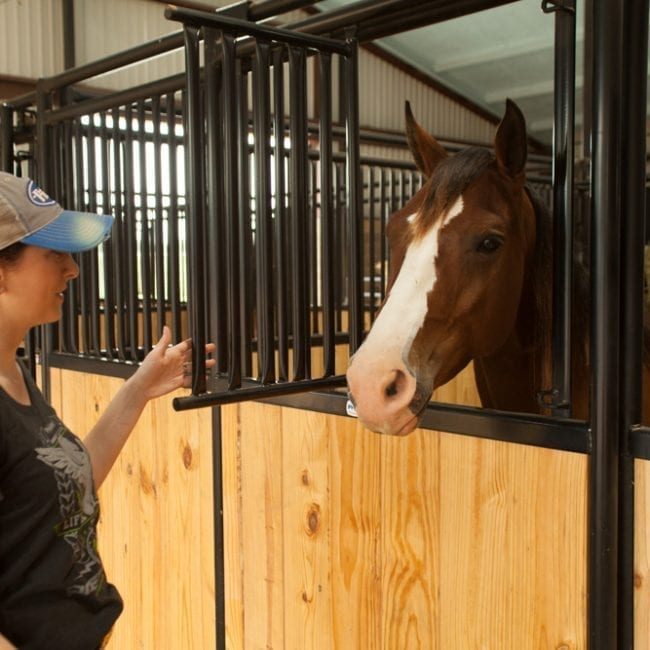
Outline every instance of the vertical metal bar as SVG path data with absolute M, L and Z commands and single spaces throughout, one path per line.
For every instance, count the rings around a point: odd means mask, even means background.
M 124 248 L 123 236 L 124 230 L 124 191 L 122 169 L 123 140 L 120 125 L 121 116 L 119 107 L 115 107 L 112 111 L 113 172 L 114 183 L 113 192 L 113 203 L 115 220 L 110 245 L 115 262 L 113 280 L 115 294 L 116 352 L 119 359 L 123 361 L 126 359 L 125 351 L 126 345 L 125 320 L 124 305 L 125 305 L 124 268 L 123 252 Z
M 375 170 L 374 166 L 368 166 L 368 201 L 369 205 L 368 210 L 368 218 L 369 222 L 368 233 L 368 242 L 367 246 L 369 262 L 368 264 L 369 280 L 368 287 L 369 301 L 369 314 L 371 323 L 374 319 L 376 308 L 376 261 L 376 222 L 377 218 L 376 214 L 375 175 Z
M 335 283 L 334 278 L 335 250 L 333 200 L 333 146 L 332 125 L 333 121 L 332 110 L 332 56 L 322 52 L 319 57 L 320 69 L 320 110 L 319 133 L 320 161 L 320 209 L 321 231 L 321 270 L 322 286 L 324 375 L 329 376 L 335 374 Z
M 639 0 L 623 4 L 623 28 L 622 43 L 624 44 L 621 74 L 623 85 L 622 99 L 624 111 L 621 121 L 621 136 L 624 146 L 622 154 L 621 193 L 622 238 L 621 385 L 621 428 L 622 436 L 620 462 L 619 529 L 619 596 L 617 649 L 634 650 L 635 551 L 634 545 L 635 529 L 635 461 L 630 446 L 631 427 L 642 422 L 642 377 L 644 244 L 646 240 L 645 226 L 646 204 L 646 153 L 645 138 L 639 137 L 646 129 L 649 0 Z
M 83 145 L 84 136 L 80 118 L 76 118 L 73 124 L 73 166 L 72 173 L 64 177 L 60 175 L 54 175 L 54 178 L 59 177 L 62 185 L 61 198 L 64 204 L 68 202 L 80 209 L 83 204 L 83 189 L 84 173 L 86 164 Z M 80 273 L 77 282 L 79 300 L 81 332 L 81 341 L 80 348 L 82 353 L 87 353 L 91 350 L 90 311 L 89 303 L 91 299 L 89 288 L 91 277 L 90 260 L 88 255 L 79 255 L 77 258 L 80 269 Z
M 210 340 L 214 341 L 216 346 L 215 355 L 218 371 L 223 372 L 227 369 L 228 351 L 227 308 L 225 286 L 227 280 L 225 228 L 224 191 L 223 183 L 224 177 L 223 114 L 223 98 L 219 47 L 220 31 L 206 28 L 204 32 L 205 73 L 206 133 L 206 191 L 207 200 L 206 241 L 208 246 L 207 257 L 207 309 L 208 321 L 206 325 Z
M 254 123 L 256 231 L 255 236 L 256 269 L 257 321 L 257 337 L 258 375 L 262 383 L 268 383 L 275 380 L 273 310 L 273 274 L 272 270 L 273 258 L 273 227 L 271 210 L 270 171 L 270 114 L 269 43 L 256 41 L 253 64 L 253 119 Z
M 592 129 L 593 162 L 592 171 L 592 189 L 593 203 L 592 226 L 591 396 L 590 419 L 593 446 L 589 461 L 589 544 L 588 603 L 589 647 L 593 650 L 614 650 L 617 646 L 619 591 L 618 579 L 619 451 L 620 412 L 618 394 L 620 374 L 619 360 L 620 356 L 620 238 L 621 224 L 620 205 L 621 161 L 620 138 L 621 9 L 619 4 L 600 0 L 595 3 L 593 22 L 594 36 Z
M 308 300 L 308 249 L 305 245 L 306 241 L 306 221 L 308 210 L 306 191 L 307 147 L 306 128 L 307 124 L 305 51 L 301 49 L 289 46 L 290 76 L 290 130 L 291 148 L 290 191 L 291 219 L 292 225 L 291 240 L 293 302 L 293 340 L 294 362 L 294 380 L 301 380 L 310 377 L 309 305 Z
M 204 178 L 202 142 L 203 120 L 201 103 L 199 45 L 199 29 L 184 26 L 187 92 L 186 135 L 186 173 L 188 220 L 188 264 L 190 296 L 189 301 L 190 324 L 193 342 L 192 353 L 192 394 L 197 395 L 206 391 L 205 360 L 205 322 L 203 301 L 205 296 L 204 255 L 202 236 L 204 229 L 204 203 L 203 196 Z
M 166 308 L 164 256 L 164 218 L 162 180 L 163 167 L 162 160 L 162 137 L 161 133 L 162 119 L 160 95 L 156 94 L 152 97 L 151 106 L 151 115 L 153 134 L 154 192 L 154 222 L 152 227 L 153 233 L 153 268 L 155 288 L 155 293 L 151 293 L 155 296 L 156 326 L 156 339 L 160 335 L 163 325 L 166 321 Z
M 224 530 L 223 495 L 223 476 L 222 431 L 221 408 L 211 408 L 212 430 L 212 457 L 213 479 L 213 510 L 214 544 L 215 588 L 215 627 L 216 637 L 215 650 L 226 650 L 225 581 L 225 553 Z
M 390 215 L 386 211 L 387 202 L 386 183 L 387 183 L 385 166 L 380 171 L 380 223 L 380 257 L 382 266 L 381 271 L 380 300 L 382 303 L 385 297 L 387 281 L 386 273 L 388 254 L 386 240 L 386 229 L 387 221 Z
M 358 111 L 358 43 L 349 37 L 347 41 L 351 53 L 345 59 L 346 114 L 345 120 L 347 177 L 347 190 L 346 203 L 348 212 L 349 244 L 348 248 L 350 264 L 348 283 L 348 293 L 350 353 L 354 352 L 361 344 L 363 332 L 362 267 L 362 241 L 361 224 L 362 214 L 360 182 L 359 118 Z
M 560 5 L 549 3 L 543 5 L 545 12 L 555 12 L 554 79 L 553 209 L 554 238 L 553 251 L 553 311 L 552 413 L 557 416 L 568 417 L 571 413 L 571 298 L 573 257 L 573 185 L 575 94 L 575 0 L 566 0 Z
M 273 55 L 273 113 L 274 151 L 276 245 L 275 249 L 276 267 L 276 325 L 278 344 L 278 380 L 287 381 L 289 377 L 289 328 L 291 288 L 288 271 L 288 228 L 286 204 L 286 172 L 285 167 L 286 159 L 285 148 L 284 69 L 283 49 L 275 48 Z
M 179 241 L 179 199 L 177 178 L 178 172 L 178 147 L 176 131 L 177 122 L 175 93 L 171 92 L 166 97 L 165 109 L 167 114 L 169 181 L 169 208 L 167 230 L 167 246 L 168 268 L 167 272 L 171 317 L 171 328 L 173 340 L 178 340 L 185 337 L 182 326 L 180 282 Z
M 3 171 L 14 173 L 14 164 L 13 120 L 14 112 L 12 107 L 6 103 L 0 103 L 0 169 Z
M 125 139 L 124 162 L 125 213 L 124 228 L 124 248 L 126 255 L 126 276 L 124 280 L 126 304 L 125 316 L 126 322 L 126 334 L 125 341 L 130 353 L 130 359 L 135 362 L 139 361 L 138 351 L 139 337 L 139 308 L 137 290 L 137 272 L 136 213 L 134 180 L 135 176 L 134 163 L 133 130 L 133 107 L 130 103 L 125 106 Z
M 146 127 L 147 120 L 145 102 L 140 99 L 137 109 L 138 135 L 138 156 L 140 185 L 139 189 L 140 219 L 140 239 L 138 247 L 140 255 L 140 289 L 142 296 L 141 302 L 142 318 L 142 343 L 145 353 L 151 349 L 153 343 L 152 336 L 151 309 L 151 271 L 150 232 L 148 198 L 147 140 Z
M 113 247 L 109 241 L 103 248 L 103 326 L 105 355 L 109 359 L 113 359 L 115 355 L 115 334 L 113 312 L 113 306 L 115 302 L 113 275 L 114 270 L 113 259 Z M 110 142 L 107 124 L 107 113 L 102 111 L 99 115 L 100 121 L 100 135 L 101 187 L 101 211 L 105 214 L 115 214 L 111 199 L 109 146 Z
M 344 206 L 344 194 L 345 190 L 343 181 L 344 171 L 341 164 L 336 163 L 334 170 L 334 222 L 333 227 L 334 233 L 333 237 L 334 245 L 338 258 L 345 262 L 347 256 L 346 241 L 344 235 L 344 225 L 345 221 Z M 335 267 L 335 271 L 333 276 L 336 311 L 336 319 L 335 326 L 338 331 L 343 331 L 343 315 L 345 295 L 345 280 L 347 276 L 345 275 L 344 263 L 340 263 Z
M 241 376 L 242 332 L 240 294 L 241 286 L 240 279 L 240 222 L 243 215 L 240 210 L 243 192 L 239 172 L 248 160 L 247 146 L 239 133 L 247 131 L 247 124 L 240 107 L 245 101 L 243 97 L 238 97 L 238 79 L 235 54 L 235 40 L 232 35 L 222 34 L 223 122 L 224 161 L 223 172 L 225 223 L 225 242 L 227 277 L 226 293 L 228 328 L 228 387 L 233 390 L 241 385 Z
M 240 61 L 231 65 L 238 70 L 237 80 L 238 94 L 234 96 L 238 98 L 238 141 L 237 145 L 239 177 L 238 182 L 239 211 L 238 234 L 239 249 L 238 253 L 239 299 L 238 303 L 240 310 L 238 321 L 241 327 L 240 343 L 241 347 L 237 354 L 237 358 L 241 359 L 241 372 L 248 377 L 252 376 L 252 345 L 253 329 L 252 316 L 253 310 L 252 289 L 253 283 L 251 266 L 248 262 L 251 258 L 253 250 L 251 223 L 251 201 L 250 178 L 251 157 L 249 144 L 248 75 Z
M 89 349 L 85 352 L 89 352 L 94 356 L 99 356 L 101 351 L 100 336 L 100 317 L 98 267 L 98 251 L 94 249 L 83 254 L 87 260 L 88 276 L 86 280 L 88 285 L 89 307 L 88 319 L 89 327 Z M 84 176 L 78 177 L 80 200 L 79 209 L 95 212 L 97 207 L 97 175 L 94 114 L 89 114 L 88 119 L 88 127 L 85 139 L 86 143 L 86 159 L 87 187 L 84 187 Z M 87 206 L 86 203 L 86 191 L 87 193 Z

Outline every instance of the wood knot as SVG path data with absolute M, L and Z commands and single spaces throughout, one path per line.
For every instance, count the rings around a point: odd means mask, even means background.
M 309 480 L 309 474 L 308 470 L 303 470 L 301 477 L 301 481 L 304 486 L 308 486 L 310 481 Z
M 642 575 L 638 573 L 634 573 L 634 585 L 635 589 L 640 589 L 642 588 L 644 579 Z
M 182 459 L 184 467 L 188 470 L 192 468 L 193 454 L 192 450 L 189 444 L 186 443 L 183 449 L 182 455 Z
M 317 503 L 312 503 L 308 510 L 306 519 L 307 523 L 307 534 L 310 536 L 317 534 L 320 526 L 320 507 Z
M 141 488 L 145 494 L 150 495 L 156 496 L 156 488 L 155 484 L 145 469 L 141 464 L 139 470 L 140 484 Z

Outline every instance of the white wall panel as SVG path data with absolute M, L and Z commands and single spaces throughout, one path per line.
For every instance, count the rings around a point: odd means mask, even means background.
M 53 75 L 63 70 L 63 50 L 62 43 L 63 25 L 61 0 L 6 0 L 0 3 L 0 28 L 2 36 L 0 40 L 0 73 L 17 77 L 34 78 Z
M 423 127 L 438 137 L 445 139 L 484 143 L 492 142 L 496 125 L 455 102 L 448 97 L 400 70 L 386 61 L 361 48 L 359 62 L 359 78 L 360 114 L 362 126 L 379 129 L 385 129 L 400 132 L 404 131 L 404 102 L 409 99 L 415 117 Z

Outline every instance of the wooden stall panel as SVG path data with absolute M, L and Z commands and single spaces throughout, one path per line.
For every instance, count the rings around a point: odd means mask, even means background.
M 227 467 L 238 468 L 238 478 L 231 474 L 225 511 L 238 517 L 226 522 L 227 590 L 241 600 L 238 604 L 229 599 L 228 636 L 232 648 L 338 649 L 517 650 L 576 650 L 586 647 L 586 456 L 420 430 L 404 438 L 389 438 L 367 432 L 355 420 L 254 403 L 224 407 L 224 449 L 238 456 Z
M 647 614 L 650 610 L 650 531 L 649 527 L 650 517 L 650 461 L 637 460 L 635 466 L 635 601 L 634 605 L 635 613 L 635 648 L 650 648 L 650 618 Z
M 125 601 L 124 612 L 116 624 L 109 647 L 117 649 L 193 650 L 215 648 L 215 609 L 211 432 L 210 411 L 206 409 L 178 413 L 173 410 L 170 396 L 150 403 L 100 491 L 102 514 L 99 535 L 99 544 L 109 580 L 117 586 Z M 53 371 L 52 396 L 59 414 L 69 427 L 82 437 L 91 427 L 121 384 L 123 380 L 82 374 L 69 371 Z

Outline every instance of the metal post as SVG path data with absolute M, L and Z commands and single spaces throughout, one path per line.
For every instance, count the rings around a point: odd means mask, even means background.
M 553 414 L 557 416 L 569 417 L 571 413 L 571 300 L 573 256 L 572 244 L 573 238 L 573 195 L 575 88 L 575 0 L 554 1 L 544 0 L 542 7 L 545 13 L 555 12 L 554 128 L 553 159 L 553 321 L 553 362 L 551 399 Z
M 621 379 L 620 399 L 621 407 L 621 435 L 619 517 L 619 571 L 618 650 L 634 650 L 634 544 L 635 462 L 631 447 L 631 429 L 640 423 L 642 410 L 642 373 L 644 238 L 646 162 L 645 137 L 640 137 L 646 130 L 647 67 L 649 0 L 638 0 L 623 4 L 623 31 L 622 42 L 625 46 L 621 69 L 623 110 L 621 122 L 622 154 L 622 189 L 621 194 L 622 242 Z
M 205 295 L 204 284 L 204 253 L 202 237 L 204 230 L 203 166 L 202 137 L 203 121 L 200 103 L 199 52 L 199 28 L 185 26 L 184 31 L 186 44 L 185 48 L 187 83 L 186 138 L 186 147 L 187 169 L 192 171 L 187 175 L 188 239 L 188 265 L 190 284 L 191 303 L 189 309 L 193 343 L 192 350 L 192 394 L 197 395 L 206 391 L 205 365 L 205 324 L 203 299 Z
M 619 326 L 620 288 L 620 185 L 621 159 L 620 138 L 621 10 L 619 3 L 599 0 L 594 3 L 593 30 L 594 38 L 592 128 L 592 189 L 593 203 L 592 226 L 591 396 L 590 419 L 593 446 L 589 460 L 589 549 L 588 602 L 589 650 L 617 650 L 619 592 L 618 575 L 619 536 L 618 531 L 619 503 L 619 438 L 620 413 L 618 395 L 620 371 L 620 331 Z
M 350 260 L 348 289 L 349 329 L 349 340 L 350 352 L 353 353 L 361 344 L 363 329 L 362 266 L 362 239 L 361 226 L 362 212 L 360 182 L 360 159 L 358 100 L 358 44 L 352 39 L 347 39 L 351 54 L 346 57 L 346 91 L 347 95 L 345 124 L 346 128 L 347 186 L 347 194 L 346 198 L 349 234 L 349 256 Z

